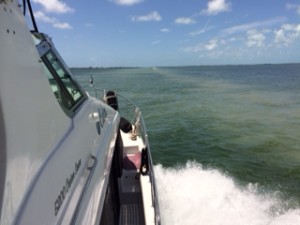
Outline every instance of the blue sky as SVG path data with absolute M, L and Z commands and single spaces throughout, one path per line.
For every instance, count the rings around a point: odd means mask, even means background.
M 294 0 L 91 0 L 87 1 L 79 0 L 31 0 L 39 30 L 46 33 L 53 38 L 54 43 L 69 66 L 75 67 L 92 66 L 167 66 L 200 65 L 245 64 L 300 62 L 300 0 Z

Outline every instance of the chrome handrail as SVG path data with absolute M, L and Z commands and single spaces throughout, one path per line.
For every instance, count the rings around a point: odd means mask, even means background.
M 118 111 L 121 117 L 125 118 L 137 129 L 132 133 L 136 132 L 134 135 L 141 137 L 145 145 L 146 150 L 148 159 L 149 166 L 149 171 L 148 171 L 151 183 L 152 195 L 152 200 L 155 206 L 154 208 L 155 212 L 155 219 L 156 225 L 160 225 L 161 223 L 159 209 L 159 203 L 156 197 L 158 192 L 157 191 L 156 184 L 154 178 L 155 176 L 153 168 L 153 163 L 152 159 L 150 146 L 146 129 L 146 126 L 140 108 L 132 101 L 126 97 L 118 93 L 116 93 L 118 101 Z M 93 86 L 85 87 L 86 91 L 89 89 L 94 92 L 94 97 L 101 100 L 105 103 L 105 98 L 106 90 L 97 88 Z M 125 100 L 126 101 L 122 101 L 122 99 Z M 102 96 L 99 94 L 102 93 Z
M 135 108 L 134 111 L 134 116 L 131 121 L 134 126 L 138 127 L 137 134 L 139 136 L 143 139 L 147 152 L 147 154 L 148 160 L 150 165 L 148 173 L 150 173 L 150 177 L 152 193 L 152 200 L 155 206 L 154 208 L 155 212 L 155 220 L 157 225 L 161 224 L 160 223 L 159 203 L 157 198 L 156 197 L 158 192 L 157 191 L 156 184 L 154 178 L 155 176 L 153 168 L 153 163 L 152 159 L 150 146 L 148 138 L 148 136 L 144 119 L 140 109 L 136 104 L 126 97 L 122 95 L 117 93 L 117 96 L 122 98 L 124 99 Z M 122 116 L 122 113 L 119 114 Z M 120 108 L 119 111 L 121 110 Z

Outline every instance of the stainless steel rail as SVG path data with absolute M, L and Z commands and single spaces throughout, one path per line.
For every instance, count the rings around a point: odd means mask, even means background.
M 153 164 L 148 136 L 145 123 L 140 108 L 132 101 L 126 97 L 122 95 L 117 93 L 118 105 L 118 111 L 120 114 L 120 116 L 126 118 L 135 128 L 135 135 L 141 137 L 144 142 L 148 160 L 149 168 L 148 174 L 150 178 L 152 191 L 152 200 L 154 205 L 155 215 L 155 221 L 156 225 L 160 225 L 161 223 L 160 215 L 159 210 L 159 204 L 157 196 L 157 189 L 155 181 L 155 176 L 153 168 Z M 104 99 L 106 91 L 98 88 L 91 89 L 94 93 L 94 97 L 95 97 L 105 102 Z M 88 89 L 94 88 L 91 85 Z

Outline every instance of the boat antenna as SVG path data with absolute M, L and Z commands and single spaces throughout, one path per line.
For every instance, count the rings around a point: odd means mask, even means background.
M 26 5 L 27 3 L 28 7 L 32 23 L 34 29 L 31 31 L 38 32 L 39 32 L 38 29 L 35 19 L 32 9 L 30 0 L 23 0 L 23 13 L 25 17 L 26 13 Z

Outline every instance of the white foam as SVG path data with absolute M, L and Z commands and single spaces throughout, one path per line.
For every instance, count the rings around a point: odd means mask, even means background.
M 300 209 L 294 209 L 284 210 L 280 205 L 280 201 L 274 197 L 264 195 L 264 196 L 258 194 L 254 185 L 250 185 L 246 189 L 239 188 L 232 179 L 216 170 L 205 170 L 199 164 L 189 162 L 184 168 L 164 168 L 160 165 L 155 166 L 155 172 L 159 197 L 161 217 L 162 217 L 162 224 L 167 225 L 197 225 L 201 224 L 210 225 L 296 225 L 300 224 Z

